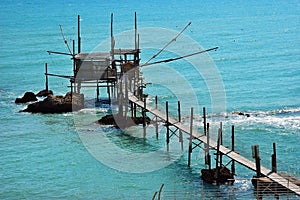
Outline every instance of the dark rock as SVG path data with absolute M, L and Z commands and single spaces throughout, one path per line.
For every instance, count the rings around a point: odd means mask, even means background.
M 101 125 L 111 125 L 118 128 L 126 128 L 132 126 L 138 125 L 139 124 L 143 124 L 143 117 L 125 117 L 119 114 L 115 114 L 115 115 L 110 114 L 103 117 L 97 121 L 95 122 Z M 149 117 L 146 117 L 145 121 L 147 125 L 148 124 L 152 121 L 151 120 Z
M 242 116 L 250 117 L 250 114 L 245 113 L 237 111 L 235 111 L 231 114 L 236 114 Z
M 25 103 L 33 101 L 37 101 L 39 99 L 37 99 L 35 94 L 32 92 L 26 92 L 22 98 L 16 98 L 15 103 Z
M 234 177 L 233 175 L 228 168 L 224 167 L 219 167 L 218 174 L 218 181 L 217 178 L 217 172 L 216 168 L 212 169 L 202 169 L 201 172 L 201 177 L 203 180 L 204 181 L 211 184 L 217 184 L 215 183 L 223 184 L 228 183 L 232 184 L 234 181 Z
M 36 96 L 41 97 L 46 97 L 50 95 L 53 95 L 53 91 L 51 90 L 42 90 L 36 94 Z
M 73 93 L 73 95 L 69 92 L 64 96 L 59 96 L 49 95 L 42 101 L 36 102 L 31 104 L 25 109 L 21 112 L 41 113 L 62 113 L 76 111 L 82 109 L 84 106 L 84 99 L 82 94 L 77 94 Z

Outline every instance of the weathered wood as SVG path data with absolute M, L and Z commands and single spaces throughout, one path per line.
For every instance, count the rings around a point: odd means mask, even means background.
M 276 174 L 277 170 L 276 155 L 276 145 L 277 144 L 273 143 L 273 147 L 272 162 L 272 172 L 275 172 Z
M 138 49 L 137 42 L 137 16 L 135 11 L 134 16 L 134 23 L 135 37 L 134 36 L 135 44 L 135 49 Z
M 232 136 L 231 137 L 232 141 L 232 145 L 231 150 L 234 151 L 235 151 L 235 147 L 234 149 L 235 145 L 234 140 L 234 127 L 232 124 Z M 233 158 L 231 161 L 232 163 L 231 168 L 231 172 L 234 176 L 235 174 L 235 162 Z
M 156 139 L 158 139 L 158 118 L 156 114 L 155 116 L 155 125 Z M 157 107 L 158 105 L 158 98 L 159 97 L 155 96 L 155 109 L 159 108 Z
M 169 116 L 168 105 L 168 101 L 166 101 L 166 126 L 167 130 L 166 135 L 167 151 L 169 151 L 169 146 L 170 136 L 169 131 L 170 133 L 169 126 Z
M 216 170 L 215 175 L 216 183 L 219 184 L 219 164 L 220 150 L 219 152 L 220 146 L 220 142 L 222 133 L 221 128 L 219 128 L 218 133 L 217 145 L 216 160 L 216 168 L 215 168 Z
M 254 152 L 254 156 L 256 164 L 256 171 L 257 175 L 255 176 L 260 177 L 262 176 L 261 173 L 261 167 L 260 162 L 259 149 L 258 145 L 254 145 L 253 148 Z
M 210 149 L 209 142 L 209 124 L 208 122 L 206 127 L 207 127 L 206 135 L 207 134 L 206 146 L 205 151 L 205 165 L 206 163 L 209 167 L 209 171 L 211 168 L 211 160 L 209 150 Z
M 188 165 L 190 168 L 191 160 L 192 147 L 193 131 L 193 107 L 191 108 L 190 123 L 190 129 L 188 133 L 189 133 L 189 140 L 188 155 Z
M 220 145 L 223 145 L 223 133 L 222 122 L 220 122 L 220 130 L 219 128 L 220 132 Z M 221 152 L 219 152 L 220 163 L 220 167 L 222 167 L 223 156 Z
M 142 111 L 143 121 L 143 138 L 146 138 L 146 98 L 142 99 L 144 100 L 144 107 L 142 107 Z
M 45 77 L 46 75 L 45 88 L 47 92 L 48 90 L 48 66 L 46 62 L 45 64 Z
M 78 15 L 78 22 L 77 20 L 78 26 L 78 55 L 81 51 L 81 43 L 80 28 L 80 15 Z
M 274 181 L 298 195 L 300 195 L 300 187 L 281 176 L 277 173 L 275 173 L 268 169 L 262 166 L 261 167 L 261 174 L 268 177 L 269 178 Z M 219 150 L 224 155 L 225 155 L 229 158 L 235 160 L 235 161 L 251 170 L 256 171 L 256 166 L 254 162 L 240 155 L 236 152 L 231 150 L 224 146 L 220 145 Z M 215 149 L 217 148 L 217 144 L 216 141 L 206 137 L 205 135 L 200 133 L 197 131 L 193 131 L 192 133 L 193 139 L 199 140 L 205 144 L 209 141 L 209 144 L 210 148 Z M 189 127 L 188 127 L 182 123 L 178 123 L 178 121 L 172 118 L 169 118 L 169 123 L 170 123 L 175 127 L 181 130 L 189 135 L 190 131 Z M 157 109 L 151 107 L 151 106 L 147 105 L 147 110 L 154 115 L 163 120 L 166 120 L 166 114 L 162 112 Z M 130 94 L 129 96 L 129 100 L 133 102 L 142 107 L 143 106 L 143 102 L 138 100 L 134 95 Z
M 183 137 L 181 129 L 177 130 L 179 131 L 179 141 L 181 144 L 181 150 L 183 150 Z M 180 101 L 178 101 L 178 122 L 181 123 L 181 110 Z

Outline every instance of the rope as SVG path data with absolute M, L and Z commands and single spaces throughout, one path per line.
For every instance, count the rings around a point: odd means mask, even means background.
M 68 49 L 70 54 L 72 54 L 70 47 L 66 39 L 65 38 L 62 27 L 62 25 L 58 25 L 60 26 L 60 29 L 64 42 L 66 45 Z

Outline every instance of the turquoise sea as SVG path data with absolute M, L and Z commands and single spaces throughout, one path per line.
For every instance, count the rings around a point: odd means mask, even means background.
M 127 130 L 119 130 L 109 127 L 101 127 L 92 123 L 111 111 L 107 105 L 95 109 L 92 102 L 96 91 L 91 91 L 87 108 L 78 112 L 62 114 L 39 114 L 19 113 L 28 105 L 15 104 L 14 100 L 28 91 L 37 92 L 45 88 L 44 65 L 48 63 L 50 73 L 72 75 L 72 62 L 70 57 L 61 55 L 49 55 L 46 50 L 69 52 L 61 36 L 60 25 L 69 44 L 77 38 L 77 15 L 81 16 L 82 51 L 89 52 L 110 39 L 110 14 L 114 12 L 114 35 L 121 35 L 134 28 L 134 12 L 137 12 L 139 30 L 169 30 L 174 34 L 170 37 L 163 34 L 141 35 L 141 46 L 150 47 L 141 52 L 141 63 L 147 61 L 158 49 L 149 48 L 157 41 L 163 41 L 159 46 L 163 46 L 177 34 L 188 22 L 192 22 L 182 36 L 161 54 L 161 59 L 179 56 L 175 52 L 189 52 L 189 44 L 183 44 L 180 38 L 190 38 L 205 49 L 219 46 L 219 50 L 208 52 L 222 85 L 226 106 L 225 110 L 218 112 L 213 109 L 212 102 L 214 91 L 209 90 L 210 77 L 198 76 L 187 61 L 174 61 L 165 65 L 180 72 L 191 86 L 200 109 L 195 112 L 195 128 L 201 130 L 201 108 L 207 107 L 210 122 L 216 130 L 222 120 L 224 131 L 224 144 L 230 146 L 230 126 L 235 125 L 236 141 L 235 150 L 251 160 L 251 145 L 259 144 L 263 167 L 271 168 L 272 143 L 276 142 L 278 165 L 278 171 L 284 171 L 300 179 L 300 4 L 299 0 L 257 1 L 157 1 L 73 1 L 1 0 L 0 5 L 0 149 L 0 199 L 150 199 L 164 182 L 161 199 L 256 199 L 250 179 L 255 173 L 242 166 L 236 165 L 236 180 L 233 186 L 214 186 L 203 183 L 200 177 L 200 170 L 205 167 L 202 149 L 194 149 L 191 168 L 187 166 L 187 147 L 179 158 L 166 152 L 164 134 L 160 134 L 159 140 L 155 139 L 153 127 L 149 126 L 147 139 L 142 139 L 142 127 L 133 127 Z M 189 123 L 190 94 L 177 78 L 167 76 L 154 67 L 144 71 L 145 80 L 163 80 L 159 84 L 153 81 L 147 88 L 151 102 L 157 94 L 162 108 L 166 100 L 170 102 L 170 114 L 176 117 L 176 104 L 179 97 L 164 87 L 171 83 L 188 103 L 183 105 L 187 112 L 183 112 L 183 122 Z M 148 162 L 131 161 L 112 146 L 127 152 L 147 153 L 161 149 L 161 154 Z M 68 90 L 69 80 L 51 77 L 48 86 L 58 95 L 64 95 Z M 93 144 L 101 149 L 100 160 L 83 140 L 100 142 Z M 170 161 L 169 165 L 153 170 L 162 159 Z M 249 113 L 250 117 L 232 114 L 234 112 Z M 295 195 L 289 194 L 281 198 L 297 199 Z M 205 69 L 209 64 L 198 67 Z M 266 199 L 274 199 L 270 194 Z M 124 170 L 129 166 L 132 170 Z M 165 133 L 162 125 L 160 130 Z

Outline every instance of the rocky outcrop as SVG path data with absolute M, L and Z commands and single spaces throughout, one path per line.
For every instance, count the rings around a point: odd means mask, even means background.
M 201 172 L 201 176 L 202 180 L 206 182 L 206 183 L 215 184 L 223 184 L 228 183 L 232 184 L 234 181 L 234 177 L 232 173 L 231 173 L 229 169 L 223 166 L 224 167 L 218 167 L 218 171 L 216 168 L 210 169 L 202 169 Z
M 52 90 L 48 90 L 44 89 L 46 90 L 42 90 L 36 94 L 36 96 L 41 97 L 46 97 L 50 95 L 53 95 L 53 91 Z
M 115 115 L 110 114 L 103 117 L 97 121 L 96 122 L 97 124 L 104 125 L 111 125 L 118 128 L 126 128 L 132 126 L 138 125 L 139 124 L 143 124 L 143 117 L 125 117 L 119 114 L 115 114 Z M 149 124 L 151 121 L 152 120 L 148 117 L 146 117 L 145 120 L 146 124 Z
M 64 96 L 55 96 L 50 94 L 42 101 L 36 102 L 28 105 L 27 108 L 22 111 L 22 112 L 41 113 L 62 113 L 76 111 L 82 109 L 84 106 L 84 99 L 83 94 L 77 94 L 69 92 Z
M 250 117 L 250 114 L 237 111 L 235 111 L 231 114 L 234 114 L 242 116 Z
M 35 97 L 37 96 L 32 92 L 26 92 L 23 97 L 19 98 L 16 98 L 15 103 L 25 103 L 35 101 L 39 100 Z

